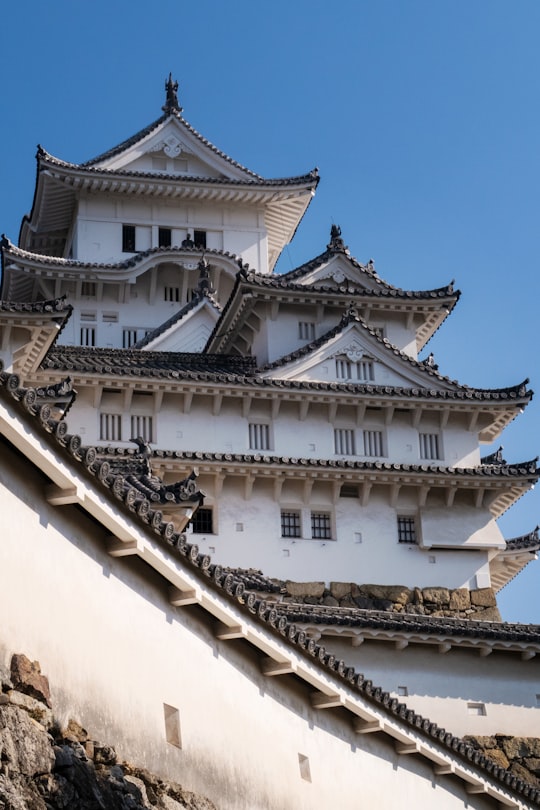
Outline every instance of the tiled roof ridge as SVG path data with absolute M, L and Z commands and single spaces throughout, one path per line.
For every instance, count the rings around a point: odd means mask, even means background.
M 265 275 L 251 271 L 245 279 L 258 286 L 288 289 L 298 292 L 337 292 L 357 297 L 363 295 L 376 297 L 413 298 L 424 299 L 454 296 L 457 300 L 460 296 L 460 291 L 454 291 L 453 283 L 442 287 L 429 290 L 405 290 L 393 286 L 376 277 L 383 289 L 377 290 L 364 289 L 360 290 L 350 290 L 348 279 L 337 287 L 323 283 L 324 279 L 317 284 L 307 285 L 291 283 L 288 279 L 289 274 L 281 274 Z
M 191 300 L 184 305 L 173 315 L 160 325 L 149 332 L 145 337 L 138 341 L 133 346 L 134 349 L 142 349 L 165 332 L 176 323 L 183 319 L 190 311 L 194 309 L 205 300 L 208 300 L 221 314 L 222 308 L 216 297 L 206 290 L 202 292 L 197 291 Z
M 463 468 L 437 465 L 397 463 L 386 461 L 355 461 L 343 459 L 323 459 L 225 452 L 187 451 L 155 449 L 153 455 L 157 458 L 169 459 L 173 458 L 185 461 L 233 462 L 272 465 L 298 466 L 304 468 L 315 468 L 320 467 L 341 469 L 375 471 L 387 471 L 451 475 L 516 477 L 516 475 L 540 477 L 540 469 L 536 465 L 538 458 L 526 461 L 503 465 L 485 465 Z M 122 447 L 104 446 L 97 447 L 99 453 L 114 455 L 130 454 L 130 450 Z
M 231 260 L 242 268 L 248 268 L 237 255 L 220 249 L 194 247 L 184 246 L 154 247 L 132 254 L 130 258 L 117 262 L 99 263 L 65 258 L 30 252 L 17 246 L 6 239 L 2 244 L 3 252 L 45 264 L 52 264 L 67 267 L 95 269 L 127 269 L 135 266 L 149 256 L 167 253 L 189 253 L 199 256 L 203 254 L 227 258 Z
M 394 396 L 412 398 L 455 399 L 509 400 L 532 397 L 533 391 L 523 391 L 522 384 L 500 389 L 475 389 L 462 386 L 453 390 L 438 390 L 427 388 L 413 387 L 409 388 L 359 383 L 292 380 L 257 376 L 258 370 L 252 357 L 214 353 L 209 355 L 203 352 L 199 354 L 193 353 L 181 353 L 185 358 L 204 357 L 222 359 L 233 357 L 239 362 L 249 363 L 251 367 L 248 373 L 222 373 L 214 371 L 198 372 L 197 379 L 203 381 L 295 390 L 316 390 L 374 396 Z M 113 373 L 113 368 L 106 369 L 102 366 L 110 366 L 102 359 L 102 355 L 128 358 L 140 349 L 133 347 L 129 349 L 117 348 L 118 349 L 56 345 L 53 351 L 49 351 L 42 364 L 42 368 L 53 368 L 72 371 L 78 359 L 82 361 L 88 358 L 96 358 L 93 369 L 86 369 L 87 373 Z M 191 379 L 196 372 L 191 369 L 148 369 L 143 366 L 131 367 L 125 364 L 118 365 L 116 373 L 127 375 L 158 377 L 171 376 Z M 142 359 L 147 360 L 158 354 L 164 358 L 170 357 L 173 364 L 178 353 L 164 352 L 155 353 L 145 351 Z
M 176 531 L 173 523 L 164 521 L 163 511 L 153 508 L 151 501 L 139 498 L 133 488 L 126 489 L 123 476 L 110 476 L 110 468 L 106 461 L 98 460 L 95 447 L 83 447 L 80 435 L 69 435 L 66 421 L 51 420 L 47 405 L 40 405 L 35 389 L 20 388 L 19 377 L 0 371 L 0 388 L 2 396 L 18 402 L 22 412 L 39 424 L 43 435 L 48 434 L 51 441 L 64 448 L 68 455 L 85 470 L 86 475 L 98 480 L 113 500 L 140 525 L 159 537 L 171 553 L 181 558 L 191 571 L 251 615 L 252 619 L 266 626 L 269 632 L 277 635 L 326 674 L 336 679 L 377 707 L 429 741 L 434 741 L 462 760 L 471 763 L 489 774 L 502 785 L 540 806 L 540 790 L 498 765 L 465 741 L 411 709 L 368 679 L 317 643 L 279 613 L 275 606 L 269 606 L 253 592 L 246 591 L 244 584 L 231 573 L 225 574 L 221 566 L 213 564 L 209 555 L 201 554 L 197 545 L 187 543 L 184 535 Z
M 219 149 L 189 124 L 177 110 L 170 110 L 147 126 L 119 144 L 94 158 L 79 164 L 83 167 L 88 167 L 119 154 L 142 140 L 170 118 L 174 118 L 202 143 L 205 146 L 232 165 L 253 176 L 253 177 L 262 179 L 262 177 L 230 157 Z
M 6 300 L 0 300 L 0 311 L 25 313 L 48 314 L 60 313 L 65 315 L 71 312 L 73 308 L 71 304 L 67 303 L 66 295 L 57 298 L 31 302 L 14 302 Z
M 92 165 L 72 163 L 55 157 L 39 146 L 38 151 L 38 160 L 57 167 L 74 170 L 96 175 L 115 176 L 137 178 L 151 180 L 167 180 L 191 184 L 196 183 L 208 183 L 213 185 L 254 186 L 278 186 L 299 185 L 311 183 L 318 184 L 319 180 L 318 170 L 314 169 L 302 175 L 278 178 L 264 178 L 250 172 L 251 177 L 247 179 L 225 178 L 176 174 L 170 174 L 166 172 L 159 172 L 137 171 L 125 169 L 111 169 Z
M 530 549 L 532 550 L 540 548 L 540 526 L 537 525 L 531 532 L 517 537 L 506 540 L 506 550 L 522 550 Z

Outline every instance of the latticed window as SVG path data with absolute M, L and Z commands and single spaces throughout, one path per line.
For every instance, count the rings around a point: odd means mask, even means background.
M 282 537 L 301 537 L 301 523 L 300 512 L 295 511 L 281 510 L 281 533 Z
M 113 413 L 100 413 L 100 440 L 105 441 L 122 441 L 122 418 L 121 414 Z
M 331 514 L 324 512 L 311 512 L 311 535 L 313 539 L 331 539 L 332 535 L 331 526 Z
M 249 447 L 253 450 L 266 450 L 270 449 L 270 429 L 268 424 L 252 423 L 249 426 Z
M 440 451 L 440 443 L 438 434 L 430 433 L 419 433 L 420 458 L 428 460 L 435 460 L 441 458 Z
M 164 286 L 164 300 L 168 302 L 180 302 L 180 288 L 172 286 Z
M 355 437 L 354 430 L 350 429 L 336 428 L 334 432 L 335 453 L 338 455 L 355 455 Z
M 315 336 L 315 322 L 299 322 L 298 327 L 298 336 L 300 340 L 314 340 Z
M 376 430 L 363 430 L 364 456 L 379 457 L 384 456 L 383 435 L 382 431 Z
M 96 286 L 95 282 L 82 282 L 81 287 L 81 295 L 86 296 L 96 296 Z
M 159 247 L 170 247 L 172 242 L 172 233 L 171 228 L 159 227 L 158 232 L 158 241 Z
M 414 544 L 417 542 L 415 517 L 406 516 L 398 516 L 397 520 L 398 530 L 398 542 Z
M 147 442 L 154 442 L 153 429 L 153 417 L 149 415 L 131 415 L 131 437 L 134 438 L 142 437 Z
M 122 227 L 122 252 L 135 252 L 135 244 L 136 230 L 134 225 L 128 225 L 124 224 Z
M 80 333 L 80 345 L 85 346 L 94 347 L 96 343 L 96 330 L 94 326 L 81 326 Z
M 366 359 L 354 362 L 345 357 L 338 357 L 336 360 L 336 378 L 342 380 L 365 382 L 374 381 L 374 365 L 372 360 Z
M 193 533 L 202 534 L 213 534 L 213 510 L 210 508 L 198 508 L 190 522 Z
M 127 329 L 123 329 L 123 348 L 128 348 L 134 345 L 137 341 L 137 329 L 125 328 Z

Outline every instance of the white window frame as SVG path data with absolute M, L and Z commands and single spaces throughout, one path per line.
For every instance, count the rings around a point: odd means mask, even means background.
M 280 511 L 280 527 L 281 537 L 285 539 L 298 539 L 303 537 L 302 529 L 303 524 L 302 517 L 302 509 L 282 507 Z M 293 519 L 293 523 L 298 525 L 290 525 L 285 526 L 284 518 L 287 520 Z M 290 531 L 295 531 L 297 527 L 297 533 L 287 533 Z
M 441 435 L 436 432 L 432 433 L 419 433 L 419 451 L 420 459 L 430 461 L 443 460 L 442 447 L 442 442 Z
M 356 441 L 355 430 L 351 428 L 342 427 L 334 428 L 334 451 L 335 455 L 344 456 L 352 456 L 356 455 Z
M 375 457 L 377 458 L 386 457 L 385 442 L 385 435 L 383 431 L 375 428 L 367 428 L 362 431 L 363 449 L 363 455 L 366 457 Z
M 250 450 L 253 450 L 258 452 L 271 450 L 272 446 L 271 425 L 266 422 L 250 422 L 248 425 L 248 445 Z
M 333 523 L 334 523 L 332 510 L 322 508 L 320 509 L 312 509 L 310 512 L 310 535 L 312 540 L 332 540 L 335 536 Z M 324 519 L 324 525 L 321 524 L 321 519 Z M 318 532 L 323 532 L 322 534 L 318 535 Z M 316 523 L 320 523 L 317 527 Z
M 315 322 L 309 321 L 298 321 L 298 339 L 301 340 L 313 341 L 315 338 Z
M 398 543 L 405 545 L 418 545 L 419 541 L 419 529 L 417 517 L 416 515 L 408 514 L 398 514 L 396 522 Z
M 117 412 L 103 411 L 99 413 L 99 435 L 100 441 L 122 441 L 122 414 Z
M 130 426 L 131 430 L 130 434 L 131 438 L 135 438 L 142 437 L 146 442 L 153 443 L 156 441 L 154 430 L 154 420 L 153 415 L 132 413 L 130 416 Z

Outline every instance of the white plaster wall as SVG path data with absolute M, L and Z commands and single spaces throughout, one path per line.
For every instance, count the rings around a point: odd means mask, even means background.
M 538 736 L 540 713 L 537 698 L 540 680 L 540 661 L 536 658 L 524 662 L 519 652 L 509 653 L 497 651 L 483 658 L 477 650 L 453 647 L 448 653 L 439 654 L 437 644 L 423 646 L 414 644 L 401 651 L 396 650 L 392 641 L 366 642 L 359 647 L 352 647 L 350 641 L 325 635 L 321 643 L 365 673 L 376 683 L 418 712 L 459 736 L 470 734 L 480 735 L 505 734 L 517 736 Z M 468 703 L 485 705 L 485 715 L 471 713 Z M 407 687 L 408 696 L 400 698 L 398 687 Z
M 103 550 L 105 534 L 74 508 L 51 508 L 41 499 L 44 482 L 34 480 L 29 466 L 5 451 L 0 476 L 0 514 L 4 515 L 0 548 L 0 653 L 5 666 L 16 651 L 39 661 L 52 686 L 52 698 L 61 722 L 73 715 L 95 738 L 116 745 L 119 756 L 181 782 L 185 787 L 211 797 L 222 810 L 304 810 L 337 806 L 346 810 L 357 810 L 360 803 L 385 809 L 395 807 L 395 796 L 420 808 L 489 807 L 484 798 L 467 797 L 461 784 L 443 777 L 436 779 L 420 758 L 400 757 L 383 738 L 356 736 L 337 714 L 312 711 L 301 688 L 261 676 L 257 661 L 232 642 L 219 642 L 190 610 L 170 608 L 161 582 L 146 566 L 133 565 L 129 560 L 111 559 Z M 164 740 L 163 703 L 179 709 L 182 749 L 172 746 Z M 309 757 L 311 783 L 300 778 L 298 754 Z

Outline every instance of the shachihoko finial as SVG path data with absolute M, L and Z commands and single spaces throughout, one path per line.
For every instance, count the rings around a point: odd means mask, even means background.
M 170 113 L 174 111 L 182 112 L 183 108 L 179 104 L 177 92 L 178 90 L 178 81 L 173 81 L 172 77 L 172 73 L 169 73 L 168 79 L 165 83 L 166 97 L 166 101 L 162 108 L 165 113 Z

